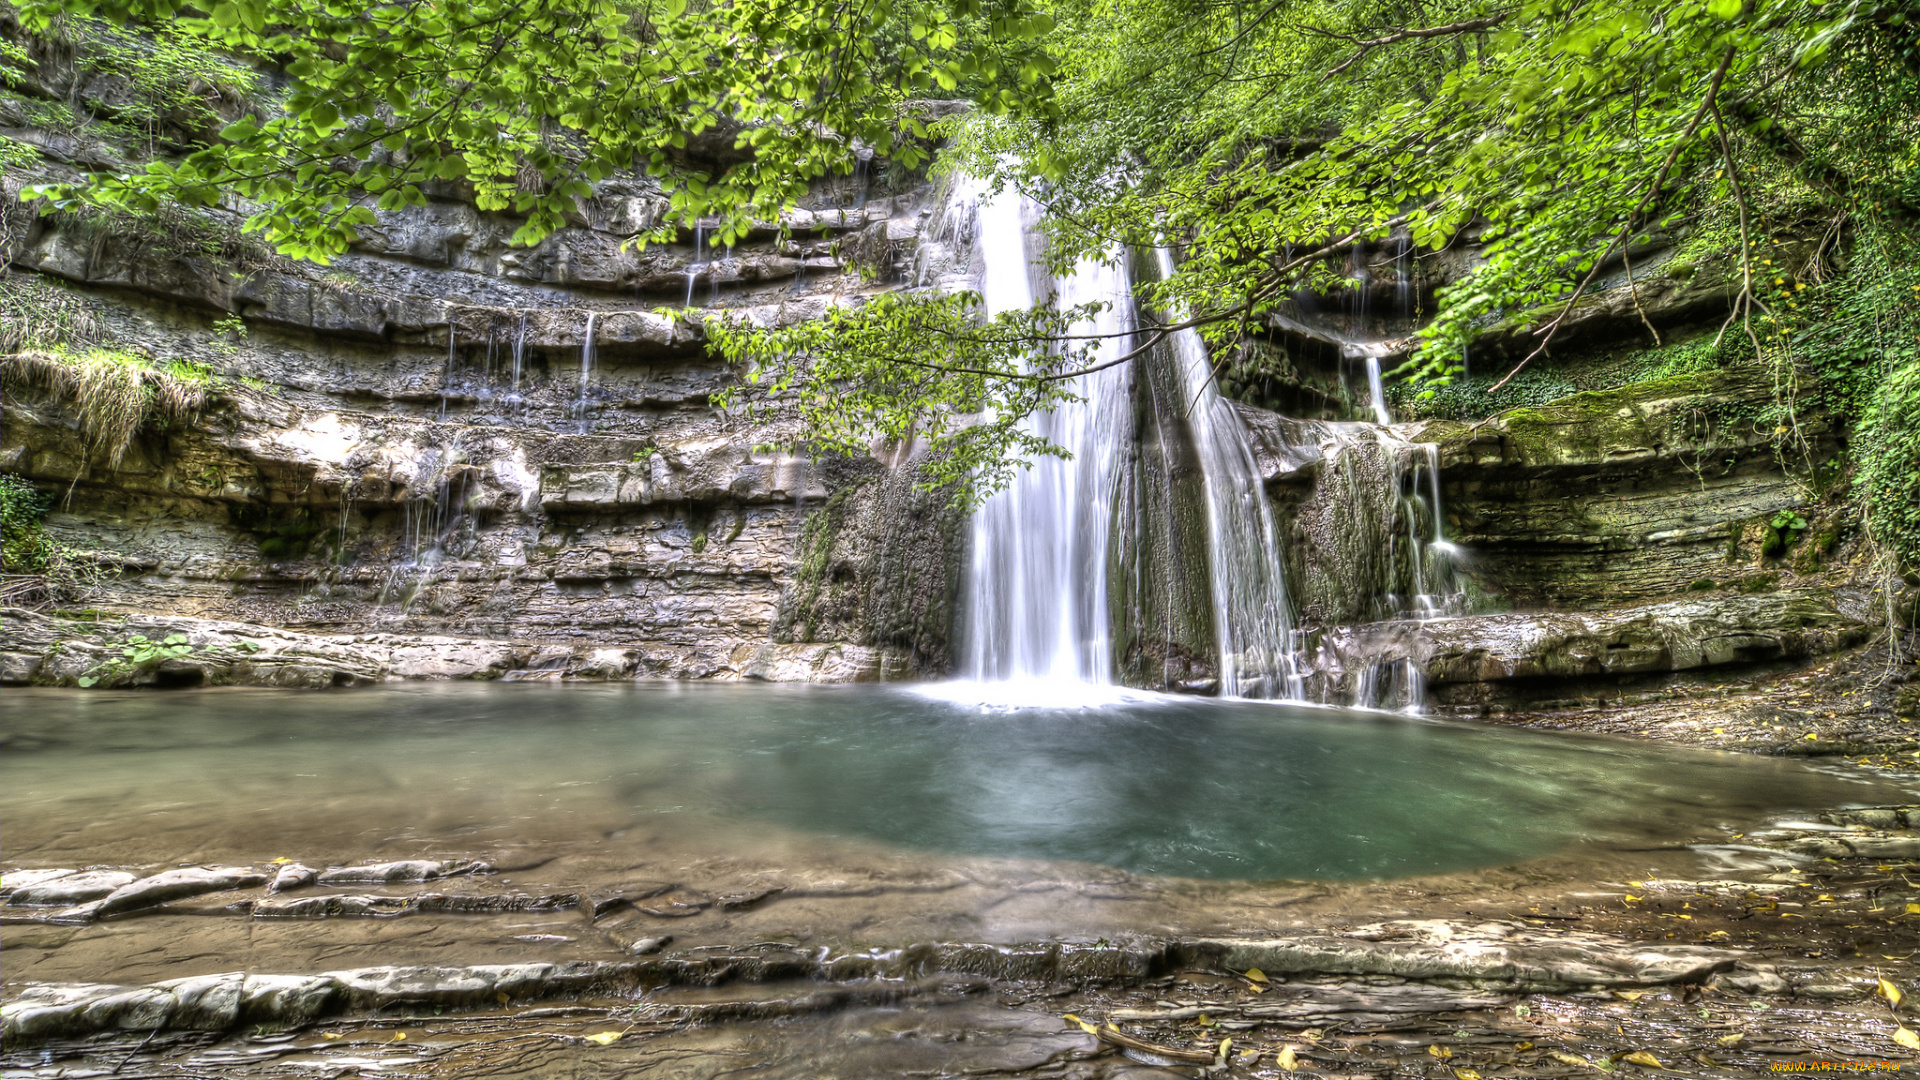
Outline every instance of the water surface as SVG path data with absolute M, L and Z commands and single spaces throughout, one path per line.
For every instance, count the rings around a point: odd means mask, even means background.
M 907 852 L 1100 864 L 1146 875 L 1233 880 L 1386 878 L 1508 864 L 1586 844 L 1618 849 L 1673 840 L 1703 826 L 1885 797 L 1886 791 L 1792 762 L 1345 711 L 1155 696 L 1113 696 L 1095 707 L 986 708 L 957 695 L 878 686 L 429 684 L 328 692 L 221 690 L 157 693 L 9 691 L 0 730 L 0 806 L 8 865 L 126 861 L 142 843 L 147 861 L 278 854 L 302 837 L 333 836 L 347 851 L 458 850 L 487 842 L 603 844 L 638 828 L 693 838 L 717 854 L 770 837 L 826 837 Z

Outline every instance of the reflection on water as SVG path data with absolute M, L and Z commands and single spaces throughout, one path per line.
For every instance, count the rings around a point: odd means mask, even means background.
M 608 831 L 671 813 L 718 844 L 775 830 L 841 837 L 930 852 L 1083 861 L 1151 874 L 1224 879 L 1349 879 L 1440 872 L 1515 862 L 1584 841 L 1623 845 L 1679 835 L 1702 823 L 1873 798 L 1875 791 L 1794 763 L 1283 705 L 1128 695 L 1090 707 L 1002 708 L 892 687 L 460 684 L 329 692 L 203 691 L 169 694 L 13 692 L 0 727 L 0 813 L 9 824 L 8 859 L 48 837 L 85 833 L 91 821 L 143 821 L 169 856 L 193 857 L 211 820 L 234 839 L 283 819 L 345 806 L 414 837 L 457 845 L 462 836 Z

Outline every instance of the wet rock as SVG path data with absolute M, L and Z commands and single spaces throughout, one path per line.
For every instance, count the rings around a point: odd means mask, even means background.
M 726 911 L 751 910 L 786 891 L 786 885 L 773 887 L 733 894 L 723 895 L 717 898 L 720 908 Z
M 1857 825 L 1877 829 L 1903 829 L 1920 828 L 1920 806 L 1884 806 L 1852 808 L 1825 812 L 1820 815 L 1822 821 L 1841 826 Z
M 1920 858 L 1920 836 L 1856 835 L 1842 835 L 1810 836 L 1792 840 L 1778 846 L 1795 853 L 1820 858 L 1842 858 L 1909 859 Z
M 1862 988 L 1842 983 L 1816 983 L 1799 987 L 1795 996 L 1816 1000 L 1840 1000 L 1851 999 L 1863 996 L 1866 991 Z
M 642 938 L 631 943 L 625 948 L 629 954 L 638 956 L 649 955 L 660 951 L 674 940 L 670 934 L 650 937 Z
M 104 918 L 204 894 L 259 886 L 267 881 L 266 876 L 246 868 L 207 868 L 193 867 L 166 872 L 119 887 L 89 907 L 92 918 Z
M 10 895 L 17 890 L 44 883 L 60 877 L 69 876 L 79 872 L 72 869 L 32 869 L 11 871 L 0 876 L 0 895 Z
M 1720 595 L 1589 612 L 1538 612 L 1459 617 L 1422 623 L 1396 621 L 1335 628 L 1324 636 L 1315 665 L 1321 676 L 1337 683 L 1371 673 L 1379 663 L 1409 658 L 1420 667 L 1441 700 L 1468 694 L 1467 684 L 1513 684 L 1515 688 L 1542 687 L 1546 693 L 1562 693 L 1566 678 L 1665 674 L 1714 667 L 1808 658 L 1859 643 L 1871 632 L 1867 624 L 1841 614 L 1830 590 L 1804 589 L 1753 595 Z
M 683 890 L 674 890 L 635 904 L 636 908 L 643 913 L 657 918 L 683 918 L 697 915 L 711 907 L 715 900 L 706 894 Z
M 387 896 L 327 895 L 301 897 L 282 900 L 268 899 L 256 902 L 250 910 L 253 918 L 311 919 L 333 917 L 370 917 L 398 915 L 413 909 L 415 898 Z
M 340 917 L 388 917 L 418 913 L 476 914 L 566 910 L 579 907 L 582 901 L 578 894 L 529 895 L 525 894 L 463 895 L 429 894 L 409 896 L 335 894 L 284 899 L 265 899 L 254 902 L 250 909 L 252 917 L 302 919 Z
M 1255 966 L 1270 974 L 1323 973 L 1390 975 L 1418 979 L 1467 979 L 1526 991 L 1697 982 L 1734 966 L 1739 953 L 1700 946 L 1642 944 L 1588 932 L 1536 930 L 1514 923 L 1488 922 L 1467 925 L 1435 920 L 1407 920 L 1365 926 L 1343 935 L 1313 934 L 1262 941 L 1202 941 L 1183 947 L 1199 957 L 1238 971 Z
M 137 875 L 121 871 L 91 871 L 54 870 L 50 871 L 29 871 L 7 876 L 8 903 L 18 905 L 59 906 L 77 905 L 105 897 L 136 880 Z
M 446 877 L 492 872 L 492 867 L 485 863 L 465 860 L 438 861 L 430 860 L 407 860 L 384 863 L 331 869 L 317 876 L 320 885 L 387 884 L 428 881 Z
M 315 870 L 297 863 L 281 866 L 268 888 L 269 893 L 279 893 L 314 884 L 319 873 Z

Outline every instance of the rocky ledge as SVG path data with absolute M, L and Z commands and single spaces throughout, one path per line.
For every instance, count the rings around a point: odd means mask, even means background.
M 176 616 L 127 615 L 77 619 L 45 615 L 17 608 L 0 608 L 0 684 L 79 685 L 170 688 L 239 685 L 312 688 L 360 685 L 395 680 L 704 678 L 785 681 L 869 681 L 900 674 L 905 663 L 887 650 L 840 643 L 780 644 L 769 642 L 713 647 L 614 646 L 573 649 L 536 643 L 387 633 L 307 634 L 247 623 Z M 142 654 L 135 638 L 158 645 L 177 638 L 179 654 Z

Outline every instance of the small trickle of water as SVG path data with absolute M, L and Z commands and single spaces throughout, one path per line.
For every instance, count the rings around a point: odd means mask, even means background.
M 448 319 L 448 333 L 449 339 L 448 350 L 442 373 L 439 418 L 444 420 L 447 414 L 451 384 L 456 367 L 457 329 L 450 309 Z
M 524 355 L 528 324 L 527 314 L 523 311 L 519 316 L 515 334 L 511 347 L 511 387 L 507 403 L 510 409 L 517 410 L 523 405 L 520 389 L 524 365 Z
M 707 268 L 702 260 L 703 227 L 696 222 L 695 233 L 694 256 L 686 271 L 686 295 L 683 307 L 692 308 L 694 288 L 699 273 Z
M 580 363 L 580 380 L 574 411 L 575 418 L 580 424 L 583 435 L 590 430 L 589 414 L 591 379 L 595 355 L 595 325 L 597 313 L 589 311 L 585 325 Z

